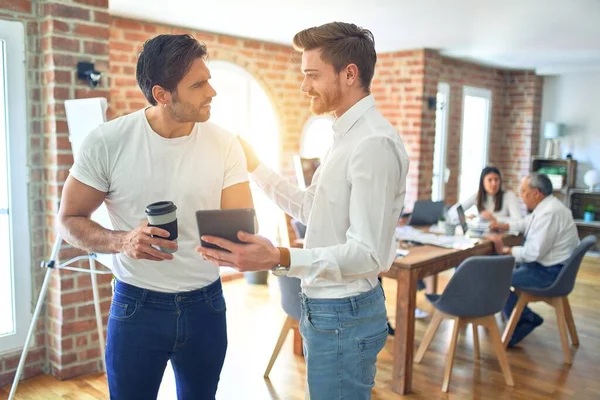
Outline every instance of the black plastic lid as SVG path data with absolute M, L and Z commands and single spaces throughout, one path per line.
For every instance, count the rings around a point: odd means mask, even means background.
M 148 205 L 145 210 L 146 215 L 155 216 L 167 214 L 175 211 L 177 208 L 172 201 L 159 201 L 161 202 L 156 202 Z

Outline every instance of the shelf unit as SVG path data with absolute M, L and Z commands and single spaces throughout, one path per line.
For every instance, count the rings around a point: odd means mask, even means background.
M 596 236 L 599 240 L 599 241 L 592 249 L 593 252 L 600 253 L 600 196 L 600 192 L 594 192 L 582 189 L 571 189 L 569 192 L 567 206 L 572 211 L 574 220 L 577 227 L 580 238 L 584 237 L 591 234 Z M 596 212 L 594 221 L 584 221 L 583 218 L 585 206 L 590 204 L 594 205 Z
M 547 167 L 565 167 L 567 172 L 561 189 L 554 189 L 554 195 L 566 204 L 568 200 L 570 190 L 575 186 L 575 181 L 577 165 L 577 161 L 572 159 L 561 159 L 547 158 L 539 156 L 534 156 L 532 159 L 531 168 L 531 172 L 537 172 L 540 168 Z

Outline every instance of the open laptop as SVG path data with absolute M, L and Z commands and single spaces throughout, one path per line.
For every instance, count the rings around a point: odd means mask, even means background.
M 444 211 L 444 202 L 442 201 L 421 200 L 415 202 L 408 224 L 412 226 L 422 226 L 424 225 L 429 226 L 437 223 Z

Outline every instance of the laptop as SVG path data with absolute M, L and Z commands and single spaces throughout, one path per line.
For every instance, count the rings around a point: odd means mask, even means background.
M 420 200 L 415 202 L 414 207 L 407 225 L 415 226 L 432 225 L 437 223 L 444 212 L 444 207 L 445 205 L 443 201 Z
M 464 234 L 470 237 L 475 238 L 483 237 L 487 229 L 479 227 L 475 228 L 468 225 L 463 207 L 459 205 L 456 210 L 458 215 L 460 225 L 461 225 Z

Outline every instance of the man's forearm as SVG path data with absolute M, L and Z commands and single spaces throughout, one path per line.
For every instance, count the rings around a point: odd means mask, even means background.
M 73 246 L 90 252 L 106 254 L 122 252 L 121 251 L 126 232 L 109 230 L 92 220 L 85 217 L 67 217 L 60 220 L 59 227 L 59 233 L 64 240 Z

